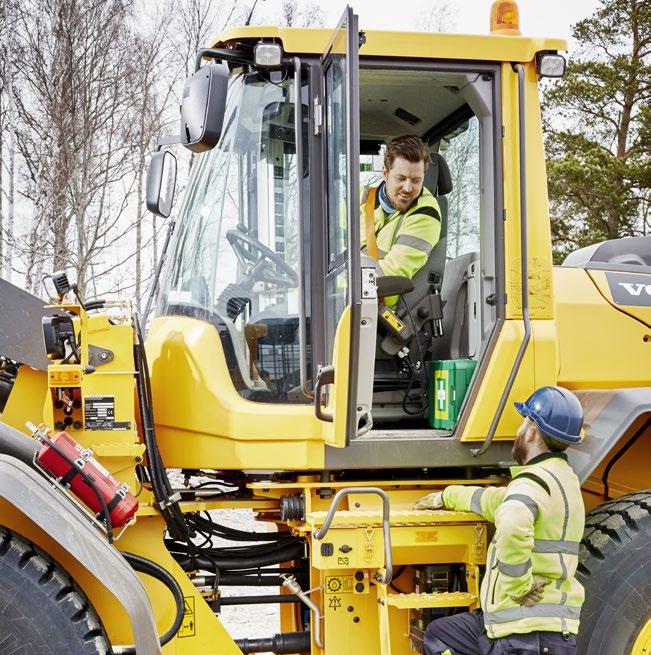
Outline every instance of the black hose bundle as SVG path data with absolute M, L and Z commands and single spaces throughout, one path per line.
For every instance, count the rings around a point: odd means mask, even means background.
M 134 347 L 134 356 L 137 374 L 138 394 L 144 441 L 146 448 L 146 468 L 142 473 L 151 485 L 154 496 L 164 518 L 169 536 L 165 543 L 170 553 L 186 571 L 206 570 L 215 573 L 215 588 L 219 583 L 219 576 L 222 571 L 240 572 L 302 558 L 304 554 L 304 541 L 287 533 L 269 533 L 247 532 L 219 524 L 213 521 L 208 512 L 204 515 L 197 513 L 183 514 L 178 503 L 181 494 L 175 494 L 167 475 L 156 440 L 153 412 L 151 385 L 141 328 L 136 317 L 137 342 Z M 253 545 L 218 547 L 212 543 L 215 538 L 243 542 L 257 542 Z
M 138 395 L 143 433 L 146 449 L 146 468 L 156 502 L 157 502 L 170 534 L 173 538 L 185 541 L 190 547 L 192 534 L 186 522 L 174 496 L 171 484 L 167 476 L 166 470 L 159 451 L 155 434 L 151 388 L 149 373 L 141 328 L 136 317 L 134 321 L 137 332 L 137 342 L 134 346 L 134 356 L 137 375 Z
M 189 551 L 186 543 L 171 539 L 166 541 L 167 548 L 185 570 L 201 569 L 216 572 L 257 568 L 286 562 L 302 557 L 304 552 L 304 540 L 287 533 L 279 532 L 272 533 L 247 532 L 219 524 L 213 521 L 207 511 L 204 516 L 195 512 L 186 516 L 187 523 L 196 534 L 204 538 L 203 542 Z M 213 538 L 243 542 L 256 542 L 256 544 L 221 547 L 213 545 Z

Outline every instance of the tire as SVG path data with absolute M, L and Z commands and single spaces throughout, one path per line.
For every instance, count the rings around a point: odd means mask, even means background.
M 586 597 L 582 610 L 577 651 L 577 655 L 625 655 L 629 654 L 639 632 L 651 618 L 651 490 L 629 495 L 607 503 L 587 514 L 585 532 L 581 544 L 577 577 L 585 587 Z
M 107 655 L 111 653 L 111 648 L 100 620 L 85 594 L 54 560 L 34 545 L 10 530 L 0 526 L 0 655 Z

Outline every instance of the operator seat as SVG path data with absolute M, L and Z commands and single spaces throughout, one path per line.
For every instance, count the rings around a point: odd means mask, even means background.
M 412 306 L 429 293 L 431 284 L 441 284 L 443 279 L 446 257 L 448 214 L 448 200 L 446 195 L 452 191 L 452 182 L 448 164 L 440 153 L 430 153 L 430 164 L 424 178 L 424 185 L 437 199 L 441 213 L 441 226 L 439 240 L 434 246 L 425 265 L 413 276 L 414 290 L 404 296 L 407 303 Z

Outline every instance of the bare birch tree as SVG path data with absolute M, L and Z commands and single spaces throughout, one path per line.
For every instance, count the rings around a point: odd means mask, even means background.
M 15 218 L 15 156 L 16 152 L 15 139 L 15 108 L 13 82 L 15 61 L 14 52 L 14 39 L 13 35 L 15 18 L 15 3 L 11 0 L 7 0 L 0 9 L 0 201 L 0 274 L 7 280 L 11 280 L 11 264 L 12 258 L 11 239 L 13 234 Z
M 39 269 L 46 264 L 55 270 L 71 266 L 75 270 L 81 287 L 84 283 L 86 270 L 91 261 L 102 258 L 132 227 L 122 222 L 134 180 L 130 145 L 135 139 L 133 85 L 136 74 L 133 57 L 125 56 L 129 51 L 126 25 L 131 8 L 128 0 L 57 0 L 48 5 L 30 0 L 19 8 L 18 53 L 22 62 L 16 100 L 19 122 L 18 145 L 26 165 L 27 183 L 22 193 L 32 202 L 35 209 L 29 237 L 21 246 L 25 263 L 26 287 L 36 290 Z

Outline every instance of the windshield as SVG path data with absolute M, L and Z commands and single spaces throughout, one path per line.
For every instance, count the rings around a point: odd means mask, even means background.
M 299 235 L 295 133 L 294 125 L 295 107 L 293 79 L 279 73 L 263 74 L 256 72 L 236 75 L 230 82 L 222 137 L 217 147 L 195 159 L 165 282 L 159 313 L 191 316 L 211 322 L 219 331 L 233 383 L 243 397 L 262 402 L 300 402 L 308 400 L 300 393 L 299 367 Z

